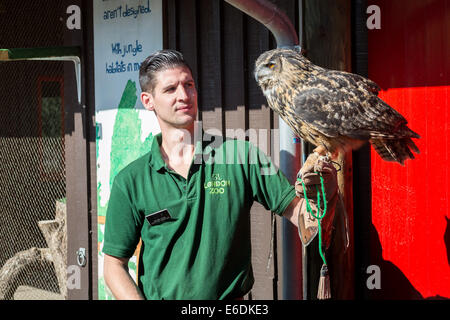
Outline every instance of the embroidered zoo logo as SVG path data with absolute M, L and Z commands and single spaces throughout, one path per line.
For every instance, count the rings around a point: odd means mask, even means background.
M 224 194 L 227 187 L 230 187 L 231 184 L 229 180 L 222 179 L 218 173 L 214 173 L 216 174 L 212 174 L 211 178 L 213 178 L 211 180 L 204 183 L 204 187 L 207 193 L 212 194 L 216 194 L 221 195 L 219 194 Z

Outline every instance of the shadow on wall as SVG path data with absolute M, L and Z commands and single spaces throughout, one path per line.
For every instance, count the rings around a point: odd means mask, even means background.
M 391 262 L 383 259 L 382 254 L 382 248 L 378 233 L 374 225 L 371 225 L 370 230 L 371 255 L 370 264 L 378 266 L 380 269 L 381 282 L 380 289 L 375 289 L 369 290 L 368 295 L 369 299 L 380 300 L 412 300 L 423 299 L 423 296 L 418 292 L 399 268 Z
M 382 256 L 382 249 L 378 233 L 375 227 L 371 225 L 370 235 L 371 243 L 371 256 L 370 263 L 373 265 L 379 266 L 381 274 L 381 289 L 376 289 L 368 290 L 368 298 L 375 300 L 419 300 L 423 299 L 430 300 L 447 300 L 448 298 L 437 295 L 425 298 L 414 287 L 408 279 L 398 267 L 391 262 L 383 259 Z M 450 266 L 450 226 L 449 219 L 445 217 L 447 222 L 447 227 L 444 236 L 444 240 L 447 250 L 447 257 Z
M 368 290 L 368 298 L 374 300 L 419 300 L 423 299 L 428 300 L 448 300 L 449 298 L 440 296 L 438 295 L 424 298 L 414 287 L 408 279 L 398 267 L 391 262 L 383 259 L 381 243 L 376 229 L 374 225 L 371 225 L 370 235 L 371 243 L 371 256 L 370 260 L 371 264 L 379 266 L 381 273 L 381 289 Z M 443 238 L 447 251 L 447 259 L 450 267 L 450 219 L 446 217 L 447 225 Z
M 450 219 L 445 216 L 444 218 L 445 218 L 447 224 L 446 227 L 444 234 L 444 243 L 446 248 L 447 258 L 447 260 L 450 268 Z

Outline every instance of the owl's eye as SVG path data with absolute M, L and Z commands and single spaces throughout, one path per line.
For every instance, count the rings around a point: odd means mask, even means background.
M 271 69 L 273 69 L 275 67 L 275 63 L 270 62 L 270 63 L 267 64 L 267 67 Z

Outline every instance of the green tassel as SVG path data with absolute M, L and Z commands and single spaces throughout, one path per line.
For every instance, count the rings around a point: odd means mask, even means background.
M 307 210 L 312 216 L 318 220 L 318 227 L 319 249 L 319 253 L 322 259 L 323 263 L 321 269 L 318 289 L 317 298 L 321 300 L 331 298 L 331 291 L 329 274 L 327 264 L 324 253 L 322 247 L 322 238 L 321 221 L 325 216 L 327 209 L 327 204 L 325 192 L 324 181 L 322 175 L 318 173 L 320 178 L 322 194 L 324 205 L 323 213 L 321 215 L 321 202 L 320 191 L 316 185 L 317 193 L 317 215 L 314 215 L 313 211 L 309 203 L 306 192 L 306 187 L 304 183 L 301 179 L 297 179 L 302 183 Z

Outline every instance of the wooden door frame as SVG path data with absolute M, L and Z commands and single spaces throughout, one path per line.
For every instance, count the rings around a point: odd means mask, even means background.
M 81 29 L 65 29 L 64 46 L 76 46 L 80 47 L 81 73 L 81 85 L 78 89 L 75 74 L 75 69 L 71 63 L 66 63 L 64 69 L 65 135 L 67 214 L 67 266 L 71 267 L 68 277 L 74 276 L 74 281 L 78 281 L 79 286 L 68 287 L 68 300 L 79 300 L 96 299 L 98 295 L 97 290 L 97 234 L 95 148 L 94 92 L 93 81 L 93 47 L 88 43 L 93 43 L 93 25 L 92 21 L 93 5 L 91 1 L 83 0 L 64 0 L 64 8 L 74 5 L 80 6 L 82 23 Z M 86 265 L 78 266 L 77 255 L 78 248 L 84 248 L 86 253 Z M 79 103 L 77 90 L 81 90 L 81 100 Z

